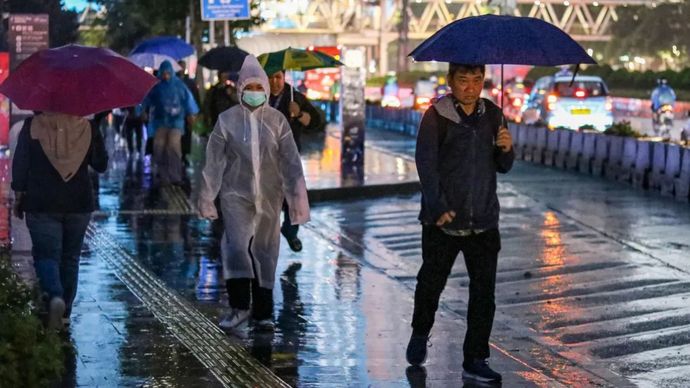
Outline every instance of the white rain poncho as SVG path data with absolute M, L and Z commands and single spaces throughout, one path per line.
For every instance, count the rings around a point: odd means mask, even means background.
M 219 195 L 224 225 L 224 233 L 221 245 L 224 279 L 241 278 L 257 278 L 262 288 L 273 288 L 280 243 L 280 217 L 284 197 L 290 207 L 290 218 L 293 224 L 304 224 L 310 220 L 306 186 L 300 158 L 289 124 L 281 112 L 268 106 L 269 85 L 267 76 L 254 56 L 247 55 L 239 74 L 238 89 L 240 96 L 247 85 L 253 83 L 261 84 L 267 96 L 267 102 L 252 112 L 243 104 L 239 104 L 221 113 L 214 129 L 209 138 L 199 200 L 199 209 L 202 216 L 209 218 L 217 217 L 214 199 Z

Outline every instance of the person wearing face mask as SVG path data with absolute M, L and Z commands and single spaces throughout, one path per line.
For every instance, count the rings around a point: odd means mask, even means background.
M 288 122 L 282 113 L 267 104 L 269 89 L 268 77 L 254 56 L 247 55 L 239 74 L 238 89 L 241 103 L 221 113 L 208 141 L 199 197 L 199 210 L 202 217 L 213 220 L 219 216 L 213 201 L 219 195 L 224 226 L 224 232 L 221 244 L 223 271 L 228 293 L 230 309 L 221 320 L 220 326 L 225 329 L 237 328 L 253 318 L 258 329 L 273 330 L 273 289 L 280 242 L 280 214 L 284 198 L 290 206 L 290 218 L 293 224 L 304 224 L 310 220 L 306 186 L 299 154 Z

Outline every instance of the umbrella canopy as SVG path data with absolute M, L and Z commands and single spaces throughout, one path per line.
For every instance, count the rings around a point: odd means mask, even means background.
M 259 62 L 269 75 L 281 70 L 294 70 L 303 71 L 313 69 L 340 66 L 344 64 L 330 56 L 316 51 L 309 51 L 300 49 L 288 48 L 284 50 L 263 54 L 258 57 Z
M 177 73 L 182 70 L 176 60 L 169 56 L 161 54 L 149 53 L 139 53 L 130 56 L 129 59 L 135 64 L 140 67 L 148 67 L 153 69 L 158 70 L 160 66 L 163 61 L 167 60 L 171 63 L 173 67 L 173 71 Z
M 141 42 L 130 52 L 130 56 L 139 53 L 151 53 L 167 55 L 177 60 L 178 60 L 191 55 L 194 53 L 194 47 L 179 38 L 172 36 L 162 36 L 160 37 L 152 38 Z
M 85 116 L 119 107 L 133 106 L 141 102 L 151 88 L 156 84 L 158 80 L 125 58 L 108 49 L 71 45 L 44 50 L 33 54 L 19 65 L 0 86 L 0 92 L 8 97 L 21 109 L 69 114 L 79 116 Z
M 535 18 L 499 15 L 483 15 L 458 20 L 447 25 L 427 39 L 408 55 L 417 61 L 437 61 L 479 65 L 484 64 L 515 64 L 543 66 L 551 66 L 567 64 L 596 64 L 595 60 L 590 57 L 581 46 L 566 33 L 552 24 Z
M 241 68 L 245 58 L 249 54 L 245 51 L 234 46 L 226 46 L 222 47 L 217 47 L 210 50 L 199 58 L 199 64 L 207 68 L 224 72 L 238 72 Z

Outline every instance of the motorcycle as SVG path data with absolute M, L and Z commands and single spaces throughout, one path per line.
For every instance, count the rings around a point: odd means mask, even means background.
M 665 138 L 671 138 L 671 131 L 673 128 L 673 123 L 674 117 L 673 106 L 669 104 L 663 104 L 656 113 L 655 111 L 654 129 L 655 136 L 659 136 Z

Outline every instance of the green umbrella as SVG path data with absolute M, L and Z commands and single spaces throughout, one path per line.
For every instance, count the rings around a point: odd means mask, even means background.
M 258 57 L 258 61 L 269 75 L 281 70 L 292 70 L 303 71 L 320 68 L 334 67 L 343 65 L 340 61 L 326 54 L 316 51 L 288 48 L 284 50 L 263 54 Z M 293 95 L 290 100 L 294 100 Z

